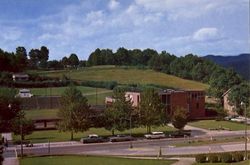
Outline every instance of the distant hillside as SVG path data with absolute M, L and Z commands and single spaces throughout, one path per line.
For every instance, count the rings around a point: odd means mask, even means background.
M 207 59 L 208 59 L 222 66 L 227 68 L 231 68 L 235 70 L 238 73 L 244 77 L 245 79 L 250 80 L 250 54 L 239 54 L 241 55 L 233 56 L 228 56 L 212 55 L 208 55 L 203 57 Z
M 154 71 L 150 69 L 143 69 L 145 70 L 133 68 L 128 67 L 126 68 L 110 66 L 109 67 L 105 66 L 98 66 L 100 67 L 95 67 L 85 68 L 81 70 L 71 70 L 70 72 L 67 70 L 48 72 L 40 72 L 40 74 L 46 74 L 47 76 L 56 77 L 62 77 L 63 74 L 69 76 L 71 79 L 81 81 L 116 81 L 120 84 L 153 84 L 170 87 L 174 88 L 189 89 L 201 89 L 206 90 L 209 86 L 206 84 L 195 81 L 183 79 L 178 77 L 159 72 Z

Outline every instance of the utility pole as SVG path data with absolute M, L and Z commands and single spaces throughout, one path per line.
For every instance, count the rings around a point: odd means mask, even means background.
M 246 108 L 247 110 L 246 105 L 244 102 L 241 102 L 241 105 L 244 109 L 245 123 L 245 160 L 248 160 L 247 147 L 247 112 Z
M 48 140 L 48 153 L 50 156 L 50 140 Z
M 22 122 L 21 120 L 20 128 L 21 142 L 21 158 L 23 158 L 23 127 Z
M 130 121 L 129 119 L 130 123 L 130 138 L 132 138 L 132 119 L 132 115 L 130 115 Z M 132 139 L 130 141 L 130 148 L 133 148 L 132 141 L 131 142 Z
M 96 86 L 96 107 L 97 105 L 97 99 L 98 101 L 97 96 L 98 98 L 97 90 L 98 90 Z

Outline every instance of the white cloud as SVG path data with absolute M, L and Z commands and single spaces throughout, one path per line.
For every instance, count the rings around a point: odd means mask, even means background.
M 147 10 L 153 12 L 166 12 L 169 20 L 174 20 L 190 18 L 196 18 L 215 11 L 218 10 L 223 10 L 224 13 L 226 9 L 227 10 L 232 10 L 237 8 L 241 5 L 245 5 L 246 4 L 246 0 L 241 0 L 237 1 L 233 0 L 135 0 L 135 2 L 138 6 L 142 6 Z
M 118 8 L 119 8 L 120 4 L 117 0 L 110 0 L 110 1 L 108 5 L 108 6 L 110 10 L 114 10 Z
M 242 23 L 237 24 L 238 16 L 244 16 L 245 12 L 243 14 L 235 16 L 235 13 L 241 13 L 242 9 L 245 10 L 245 7 L 236 9 L 239 5 L 248 0 L 242 0 L 238 1 L 232 0 L 184 0 L 180 1 L 174 0 L 133 0 L 129 1 L 107 0 L 105 5 L 99 6 L 98 1 L 86 0 L 79 3 L 72 2 L 66 5 L 58 11 L 49 15 L 43 15 L 34 22 L 30 21 L 24 27 L 19 28 L 19 23 L 14 26 L 20 29 L 14 28 L 0 34 L 0 39 L 4 39 L 6 44 L 9 41 L 17 40 L 21 41 L 25 39 L 27 47 L 34 48 L 40 44 L 46 45 L 50 48 L 52 56 L 58 56 L 53 58 L 59 58 L 71 52 L 76 52 L 80 58 L 87 58 L 90 53 L 98 47 L 116 49 L 122 46 L 129 48 L 151 48 L 159 51 L 164 50 L 181 55 L 191 52 L 198 53 L 213 50 L 220 45 L 220 50 L 226 50 L 226 46 L 219 43 L 226 42 L 224 36 L 233 40 L 235 32 L 238 26 L 242 27 Z M 236 29 L 229 26 L 231 16 Z M 233 29 L 232 32 L 228 33 L 228 29 Z M 242 39 L 238 34 L 236 39 Z M 214 19 L 211 14 L 218 16 Z M 240 46 L 234 48 L 240 50 Z M 227 13 L 230 17 L 224 15 Z M 239 31 L 244 32 L 244 29 Z M 244 18 L 238 17 L 242 20 Z
M 1 31 L 0 36 L 3 40 L 11 41 L 15 41 L 21 38 L 22 34 L 22 31 L 16 27 L 2 26 L 0 26 Z
M 193 39 L 196 41 L 208 41 L 215 40 L 221 38 L 219 34 L 218 33 L 218 29 L 213 27 L 204 27 L 206 28 L 202 28 L 196 31 L 193 35 Z

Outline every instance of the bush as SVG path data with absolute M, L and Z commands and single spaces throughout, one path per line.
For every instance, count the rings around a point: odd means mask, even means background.
M 218 162 L 219 160 L 218 156 L 214 154 L 209 154 L 208 157 L 208 161 L 212 163 Z
M 0 165 L 4 164 L 3 163 L 4 158 L 2 157 L 4 156 L 0 155 Z
M 196 155 L 195 158 L 196 162 L 198 163 L 202 163 L 206 162 L 206 155 L 204 154 L 198 154 L 200 155 Z
M 232 154 L 232 157 L 235 162 L 239 162 L 244 160 L 244 155 L 243 154 L 239 152 L 236 152 Z
M 80 85 L 84 86 L 95 87 L 100 88 L 104 88 L 112 90 L 114 88 L 119 84 L 115 81 L 84 81 L 80 83 L 82 84 Z
M 225 163 L 229 163 L 232 162 L 232 155 L 229 153 L 222 153 L 221 156 L 221 162 Z

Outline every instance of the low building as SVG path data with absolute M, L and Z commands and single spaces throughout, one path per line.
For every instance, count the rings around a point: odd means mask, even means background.
M 28 74 L 24 74 L 20 73 L 18 74 L 13 74 L 12 77 L 13 81 L 28 81 L 29 79 L 29 75 Z
M 169 90 L 163 90 L 159 92 L 159 96 L 161 100 L 161 102 L 165 105 L 166 113 L 172 115 L 175 109 L 179 107 L 182 108 L 186 109 L 189 113 L 188 112 L 190 120 L 191 119 L 195 119 L 204 118 L 205 116 L 205 92 L 200 90 L 171 90 L 167 89 Z M 126 92 L 125 95 L 127 98 L 131 100 L 133 104 L 131 105 L 134 107 L 138 107 L 141 99 L 140 96 L 141 92 Z M 110 97 L 106 98 L 106 105 L 109 105 L 115 100 Z
M 223 105 L 224 109 L 227 113 L 229 115 L 237 115 L 237 112 L 235 110 L 235 106 L 230 104 L 229 99 L 229 94 L 231 90 L 230 88 L 229 90 L 228 90 L 222 95 L 223 99 Z

